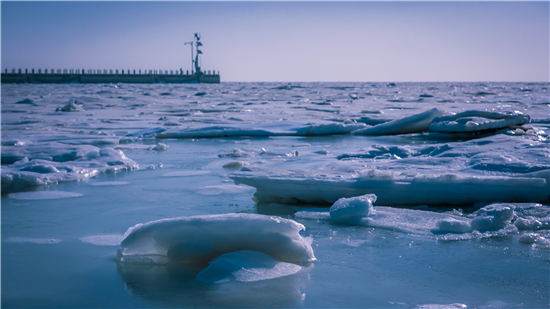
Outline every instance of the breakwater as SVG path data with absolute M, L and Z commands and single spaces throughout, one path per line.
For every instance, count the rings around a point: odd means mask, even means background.
M 192 72 L 180 70 L 116 70 L 82 69 L 43 69 L 33 70 L 11 69 L 11 71 L 5 68 L 1 75 L 1 83 L 141 83 L 145 84 L 158 83 L 220 83 L 220 76 L 219 71 L 208 71 Z

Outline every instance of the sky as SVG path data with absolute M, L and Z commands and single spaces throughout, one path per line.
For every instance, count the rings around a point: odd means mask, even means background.
M 191 49 L 185 42 L 191 41 L 195 32 L 201 33 L 203 46 L 202 69 L 220 71 L 222 81 L 268 82 L 389 81 L 550 81 L 549 2 L 308 2 L 213 2 L 96 2 L 65 1 L 46 2 L 1 1 L 1 68 L 96 69 L 124 69 L 191 70 Z

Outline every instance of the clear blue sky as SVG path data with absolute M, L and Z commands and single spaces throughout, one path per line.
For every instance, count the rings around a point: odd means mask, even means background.
M 194 31 L 202 33 L 203 51 L 202 66 L 204 70 L 220 70 L 222 81 L 549 81 L 549 2 L 49 2 L 1 2 L 1 68 L 179 69 L 190 70 L 190 48 L 182 43 L 192 40 Z

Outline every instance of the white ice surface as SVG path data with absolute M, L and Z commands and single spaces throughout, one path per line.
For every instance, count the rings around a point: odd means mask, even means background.
M 26 192 L 10 193 L 8 196 L 11 198 L 21 200 L 37 200 L 56 199 L 69 198 L 80 197 L 84 194 L 74 192 L 56 191 L 33 191 L 31 192 Z
M 9 161 L 12 165 L 2 166 L 1 172 L 2 192 L 9 192 L 18 191 L 23 188 L 31 186 L 54 184 L 64 182 L 85 180 L 98 174 L 134 170 L 139 168 L 138 164 L 125 156 L 123 152 L 109 147 L 101 148 L 89 145 L 69 145 L 47 142 L 49 143 L 34 143 L 24 146 L 2 146 L 2 161 Z
M 334 203 L 329 209 L 330 215 L 333 220 L 347 222 L 352 222 L 360 220 L 368 215 L 373 213 L 373 208 L 372 204 L 376 201 L 377 197 L 373 194 L 366 195 L 348 198 L 341 198 Z
M 79 238 L 82 242 L 101 246 L 119 246 L 124 237 L 124 235 L 115 234 L 113 235 L 100 235 L 88 236 Z
M 520 125 L 529 123 L 530 117 L 519 112 L 515 112 L 503 113 L 471 110 L 448 116 L 443 116 L 433 119 L 429 127 L 429 130 L 435 132 L 467 132 L 480 131 L 492 129 L 500 129 L 516 125 Z
M 244 186 L 229 184 L 221 185 L 204 186 L 197 189 L 195 191 L 200 194 L 205 195 L 211 195 L 230 194 L 234 194 L 253 193 L 255 190 L 255 188 L 248 186 Z
M 549 196 L 550 191 L 545 178 L 524 178 L 500 176 L 484 176 L 448 173 L 444 174 L 421 174 L 405 175 L 391 171 L 369 170 L 344 176 L 336 174 L 320 174 L 316 172 L 292 172 L 277 170 L 255 170 L 247 167 L 248 171 L 242 171 L 229 176 L 238 184 L 244 184 L 255 187 L 257 191 L 254 196 L 257 201 L 293 204 L 292 203 L 332 204 L 342 197 L 351 197 L 368 194 L 374 194 L 378 197 L 377 205 L 469 205 L 479 202 L 536 202 L 544 200 Z
M 463 240 L 475 238 L 483 238 L 513 234 L 518 234 L 518 229 L 510 222 L 514 215 L 514 205 L 496 203 L 481 208 L 473 219 L 458 213 L 443 213 L 430 211 L 380 206 L 375 206 L 367 215 L 354 217 L 353 220 L 344 220 L 332 217 L 332 211 L 319 211 L 319 209 L 303 210 L 296 213 L 294 217 L 304 219 L 329 220 L 354 225 L 365 226 L 386 229 L 424 237 L 451 240 Z M 471 223 L 482 220 L 483 224 Z M 362 204 L 368 205 L 369 201 Z
M 163 176 L 168 177 L 185 177 L 203 175 L 211 173 L 209 172 L 211 171 L 195 170 L 183 170 L 181 171 L 177 171 L 164 174 Z
M 282 262 L 262 252 L 246 250 L 241 250 L 220 255 L 209 262 L 209 266 L 201 271 L 196 277 L 197 280 L 209 283 L 219 283 L 228 281 L 233 279 L 237 281 L 246 282 L 252 282 L 277 278 L 294 274 L 301 270 L 301 266 L 291 263 Z
M 122 250 L 119 260 L 125 262 L 165 263 L 170 261 L 175 262 L 206 262 L 222 254 L 242 250 L 261 251 L 281 261 L 300 264 L 315 260 L 311 245 L 312 239 L 303 237 L 298 233 L 306 227 L 292 220 L 271 216 L 240 213 L 239 214 L 209 215 L 173 218 L 159 220 L 137 225 L 128 229 L 121 244 Z
M 445 113 L 435 108 L 428 110 L 421 113 L 394 120 L 366 128 L 355 131 L 352 133 L 359 135 L 384 135 L 403 134 L 414 133 L 427 132 L 430 127 L 430 124 L 434 118 L 444 115 Z
M 112 186 L 125 185 L 129 184 L 129 182 L 123 181 L 104 181 L 102 182 L 90 182 L 90 185 L 95 186 Z
M 37 238 L 16 237 L 9 237 L 5 239 L 3 239 L 3 241 L 13 243 L 18 243 L 43 244 L 58 244 L 62 242 L 62 240 L 57 239 Z
M 157 138 L 200 138 L 258 136 L 312 136 L 349 133 L 364 127 L 364 124 L 346 124 L 323 122 L 315 124 L 304 124 L 295 122 L 283 121 L 278 122 L 258 123 L 249 124 L 218 126 L 209 126 L 197 127 L 192 125 L 184 129 L 170 129 L 157 134 Z

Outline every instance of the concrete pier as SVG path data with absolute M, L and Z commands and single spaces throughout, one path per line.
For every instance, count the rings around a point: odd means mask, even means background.
M 220 83 L 220 75 L 214 71 L 206 71 L 190 74 L 181 70 L 172 71 L 164 70 L 142 70 L 123 70 L 109 70 L 61 69 L 29 70 L 25 69 L 23 73 L 21 69 L 16 70 L 12 69 L 10 73 L 6 68 L 1 75 L 1 83 L 100 83 L 141 83 L 145 84 L 160 83 Z

